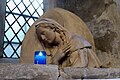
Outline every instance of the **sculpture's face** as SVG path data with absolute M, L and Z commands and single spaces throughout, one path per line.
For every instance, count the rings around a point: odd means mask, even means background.
M 55 38 L 55 36 L 56 36 L 54 31 L 51 29 L 50 28 L 38 27 L 37 29 L 36 27 L 36 32 L 39 37 L 41 37 L 42 40 L 50 44 L 54 42 Z

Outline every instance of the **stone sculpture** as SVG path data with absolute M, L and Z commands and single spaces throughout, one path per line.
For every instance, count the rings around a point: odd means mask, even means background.
M 20 58 L 21 63 L 33 63 L 33 57 L 34 51 L 39 50 L 45 50 L 47 54 L 47 64 L 55 64 L 61 66 L 62 68 L 65 67 L 100 67 L 101 65 L 101 63 L 98 58 L 95 52 L 94 42 L 92 36 L 90 32 L 87 28 L 83 21 L 75 15 L 67 11 L 62 9 L 57 8 L 47 12 L 39 19 L 34 23 L 27 33 L 23 42 L 21 50 L 21 60 Z M 73 26 L 69 26 L 71 21 L 74 21 L 70 24 Z M 67 20 L 65 19 L 69 17 L 70 19 Z M 78 25 L 73 25 L 73 24 L 77 24 Z M 68 16 L 65 15 L 67 14 Z M 64 20 L 63 18 L 64 16 Z

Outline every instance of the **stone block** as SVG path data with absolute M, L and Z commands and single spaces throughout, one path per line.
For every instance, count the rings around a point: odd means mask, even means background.
M 57 80 L 57 79 L 59 75 L 58 71 L 58 67 L 54 65 L 42 65 L 28 64 L 6 64 L 2 63 L 4 64 L 0 64 L 0 80 L 27 80 L 25 79 L 30 80 Z
M 67 67 L 69 68 L 64 68 L 64 72 L 68 75 L 71 76 L 72 79 L 109 79 L 120 78 L 120 68 L 73 68 Z

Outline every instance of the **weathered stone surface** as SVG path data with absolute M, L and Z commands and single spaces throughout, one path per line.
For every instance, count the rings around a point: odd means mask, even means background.
M 5 8 L 6 6 L 5 5 L 6 1 L 5 0 L 1 0 L 0 3 L 0 57 L 3 57 L 3 50 L 4 36 L 4 31 L 5 27 L 4 29 L 5 23 Z
M 56 4 L 56 0 L 43 0 L 44 8 L 45 12 L 47 9 L 51 9 L 55 7 L 56 6 L 55 2 Z
M 73 78 L 71 79 L 109 79 L 116 78 L 120 78 L 120 69 L 118 68 L 64 68 L 65 73 L 70 76 Z
M 64 68 L 65 73 L 61 72 L 59 72 L 58 67 L 55 65 L 43 65 L 27 64 L 5 64 L 1 63 L 0 66 L 0 80 L 73 80 L 90 79 L 109 79 L 120 78 L 120 69 L 118 68 L 76 68 L 70 67 Z M 61 73 L 60 75 L 59 77 L 59 73 Z
M 59 75 L 58 71 L 58 67 L 54 65 L 42 65 L 28 64 L 20 64 L 22 65 L 18 64 L 0 64 L 0 80 L 6 79 L 9 80 L 9 79 L 14 80 L 27 80 L 25 79 L 32 80 L 57 80 L 57 79 Z
M 97 47 L 98 56 L 101 60 L 102 61 L 104 66 L 109 67 L 120 67 L 120 46 L 119 48 L 120 44 L 120 35 L 119 37 L 120 31 L 120 26 L 119 28 L 120 22 L 119 24 L 120 20 L 120 15 L 119 11 L 117 7 L 118 7 L 116 3 L 112 0 L 106 0 L 105 5 L 106 3 L 105 11 L 103 11 L 103 12 L 100 16 L 95 18 L 89 22 L 87 22 L 87 24 L 92 32 L 92 33 L 94 37 L 95 43 L 96 49 Z
M 120 67 L 120 35 L 119 37 L 120 31 L 120 0 L 56 0 L 56 5 L 57 7 L 61 7 L 70 11 L 71 11 L 76 14 L 83 19 L 86 23 L 88 27 L 91 31 L 93 35 L 95 41 L 95 45 L 97 50 L 97 54 L 99 58 L 102 62 L 103 66 L 108 67 Z
M 93 19 L 95 15 L 97 17 L 101 15 L 105 8 L 105 5 L 104 0 L 56 0 L 56 6 L 59 7 L 66 9 L 74 13 L 79 16 L 85 21 L 91 21 L 91 19 Z

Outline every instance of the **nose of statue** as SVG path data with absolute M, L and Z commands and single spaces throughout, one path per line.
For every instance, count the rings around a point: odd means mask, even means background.
M 43 35 L 41 35 L 42 40 L 45 40 L 47 38 Z

